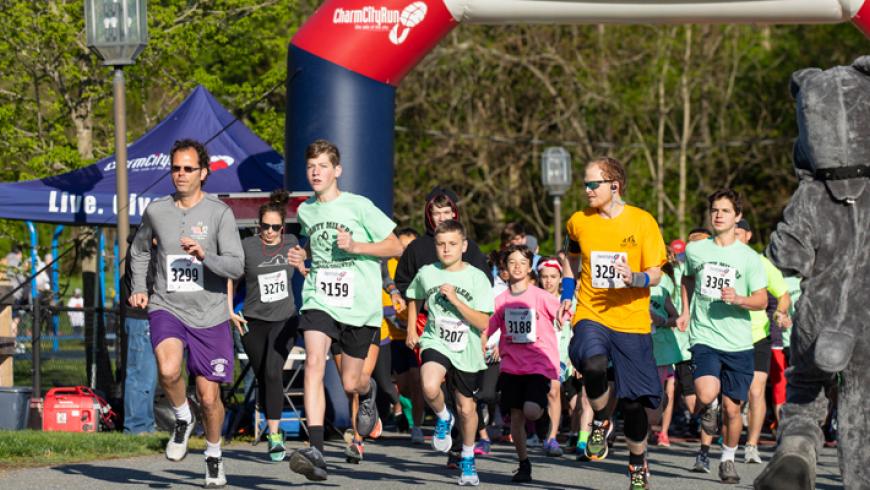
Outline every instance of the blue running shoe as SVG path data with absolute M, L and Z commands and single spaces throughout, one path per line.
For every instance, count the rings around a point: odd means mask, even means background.
M 479 478 L 476 469 L 474 456 L 470 457 L 466 457 L 461 459 L 460 463 L 461 475 L 457 483 L 461 486 L 469 485 L 472 486 L 479 486 Z
M 432 445 L 434 449 L 445 454 L 450 450 L 452 443 L 451 431 L 455 422 L 455 418 L 451 412 L 448 420 L 442 420 L 438 418 L 435 428 L 435 433 L 432 439 Z

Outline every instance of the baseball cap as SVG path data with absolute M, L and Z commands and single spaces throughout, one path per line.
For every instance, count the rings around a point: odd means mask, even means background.
M 675 254 L 681 254 L 685 252 L 686 246 L 685 242 L 680 239 L 674 239 L 669 245 L 672 250 Z
M 533 235 L 527 234 L 526 237 L 526 246 L 535 253 L 535 250 L 538 246 L 538 242 L 537 238 Z
M 741 219 L 741 220 L 737 222 L 736 227 L 746 231 L 748 232 L 752 232 L 751 226 L 750 225 L 748 221 L 744 218 Z

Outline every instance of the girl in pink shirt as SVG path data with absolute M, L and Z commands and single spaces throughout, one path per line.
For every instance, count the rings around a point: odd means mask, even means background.
M 531 469 L 526 444 L 525 420 L 535 421 L 539 419 L 546 409 L 552 380 L 559 378 L 559 351 L 554 320 L 557 316 L 560 305 L 558 299 L 544 290 L 534 285 L 532 274 L 533 253 L 523 245 L 511 245 L 506 251 L 506 262 L 509 275 L 509 289 L 495 298 L 495 311 L 482 341 L 484 345 L 488 337 L 500 330 L 499 352 L 501 357 L 499 384 L 503 412 L 510 411 L 512 435 L 519 459 L 519 469 L 513 477 L 513 482 L 531 482 Z

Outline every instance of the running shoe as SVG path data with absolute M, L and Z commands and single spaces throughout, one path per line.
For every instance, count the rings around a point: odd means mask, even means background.
M 630 486 L 628 490 L 647 490 L 650 488 L 649 481 L 650 472 L 646 463 L 644 465 L 640 466 L 629 465 Z
M 448 420 L 437 419 L 435 429 L 435 433 L 432 439 L 432 445 L 435 450 L 445 453 L 449 451 L 452 445 L 451 431 L 455 421 L 453 414 L 448 412 L 449 416 Z
M 706 407 L 701 416 L 700 423 L 702 431 L 710 436 L 716 436 L 719 432 L 719 408 L 718 401 L 714 399 L 714 402 Z
M 546 456 L 555 457 L 560 457 L 563 455 L 563 451 L 557 440 L 555 438 L 551 438 L 546 440 L 544 444 L 544 448 Z
M 736 470 L 736 466 L 734 460 L 730 460 L 721 462 L 719 466 L 719 477 L 721 482 L 725 484 L 736 484 L 740 482 L 740 478 Z
M 658 436 L 657 445 L 661 447 L 669 447 L 671 446 L 669 438 L 667 433 L 663 432 L 660 432 Z
M 568 438 L 567 447 L 567 451 L 565 452 L 571 453 L 576 452 L 576 449 L 579 441 L 579 437 L 576 435 L 569 435 Z
M 356 428 L 359 435 L 363 437 L 369 436 L 374 429 L 377 420 L 379 420 L 376 402 L 377 385 L 374 378 L 370 378 L 369 383 L 370 390 L 366 396 L 360 395 L 359 400 L 359 406 L 356 421 Z
M 346 462 L 353 464 L 359 464 L 363 460 L 364 452 L 364 446 L 362 441 L 357 441 L 353 441 L 346 447 L 345 452 Z
M 448 454 L 446 466 L 449 469 L 454 469 L 452 470 L 458 469 L 460 464 L 461 458 L 461 453 L 458 451 L 449 451 Z
M 423 431 L 420 427 L 413 427 L 411 430 L 411 440 L 412 444 L 425 444 L 425 439 Z
M 220 488 L 226 486 L 226 480 L 223 462 L 222 458 L 218 457 L 207 457 L 206 460 L 205 488 Z
M 368 435 L 369 438 L 374 439 L 378 439 L 382 435 L 383 431 L 383 425 L 381 420 L 377 417 L 374 428 L 372 430 Z
M 479 486 L 479 478 L 476 469 L 474 456 L 470 457 L 461 458 L 460 463 L 461 475 L 457 483 L 461 486 L 467 486 L 465 485 L 475 486 Z
M 586 453 L 587 442 L 583 441 L 578 441 L 577 443 L 575 451 L 577 455 L 575 460 L 583 462 L 590 461 Z
M 527 447 L 541 447 L 542 443 L 540 439 L 537 435 L 538 434 L 532 434 L 531 436 L 527 438 L 527 444 L 526 442 Z
M 481 439 L 475 444 L 474 449 L 474 454 L 477 456 L 483 455 L 485 456 L 491 454 L 491 441 L 486 439 Z
M 746 445 L 744 449 L 744 462 L 747 464 L 764 464 L 760 456 L 757 446 L 753 445 Z
M 519 467 L 514 473 L 512 478 L 512 482 L 519 483 L 525 483 L 532 482 L 531 470 L 531 466 L 530 461 L 528 459 L 519 462 Z
M 705 453 L 699 452 L 696 456 L 694 464 L 691 471 L 697 473 L 710 473 L 710 467 L 709 456 Z
M 188 451 L 188 445 L 189 439 L 194 429 L 195 423 L 195 416 L 191 415 L 191 421 L 188 422 L 176 419 L 172 435 L 166 445 L 165 454 L 166 458 L 172 461 L 180 461 L 184 459 Z
M 320 451 L 314 447 L 306 447 L 301 449 L 294 451 L 289 458 L 289 466 L 292 471 L 296 473 L 301 474 L 311 481 L 325 481 L 327 478 L 326 464 Z
M 608 454 L 608 440 L 613 430 L 612 424 L 609 419 L 604 421 L 593 421 L 592 429 L 589 435 L 585 451 L 585 454 L 591 461 L 602 460 L 606 458 Z
M 270 459 L 274 462 L 279 462 L 283 461 L 286 455 L 286 450 L 284 444 L 284 433 L 280 431 L 277 433 L 267 435 L 267 447 Z

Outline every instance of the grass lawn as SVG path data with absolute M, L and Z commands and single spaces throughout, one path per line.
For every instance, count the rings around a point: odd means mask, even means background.
M 70 463 L 148 455 L 162 454 L 169 434 L 163 433 L 144 435 L 127 435 L 117 432 L 77 433 L 26 431 L 0 431 L 0 471 L 16 468 L 47 466 Z M 204 439 L 193 437 L 190 442 L 190 450 L 203 450 L 205 446 Z

